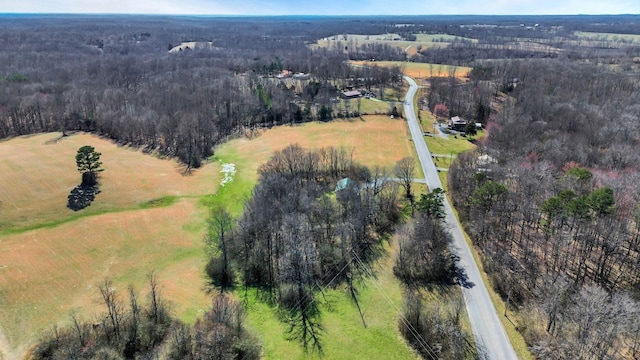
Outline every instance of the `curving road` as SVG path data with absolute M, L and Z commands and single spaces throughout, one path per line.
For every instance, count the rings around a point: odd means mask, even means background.
M 462 287 L 465 302 L 477 348 L 487 359 L 509 360 L 518 358 L 507 336 L 481 276 L 468 244 L 465 239 L 461 226 L 454 214 L 448 201 L 445 197 L 444 202 L 446 216 L 445 220 L 452 237 L 451 252 L 459 257 L 458 266 L 466 271 L 467 279 L 466 286 Z M 436 167 L 424 140 L 422 132 L 415 115 L 413 103 L 418 87 L 415 81 L 409 77 L 404 77 L 410 86 L 405 99 L 404 111 L 428 187 L 434 189 L 442 186 Z

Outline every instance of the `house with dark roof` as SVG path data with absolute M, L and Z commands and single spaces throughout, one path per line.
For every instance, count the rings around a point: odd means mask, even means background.
M 463 132 L 468 122 L 464 119 L 458 116 L 454 116 L 456 117 L 451 118 L 448 123 L 448 128 L 452 130 L 457 131 Z

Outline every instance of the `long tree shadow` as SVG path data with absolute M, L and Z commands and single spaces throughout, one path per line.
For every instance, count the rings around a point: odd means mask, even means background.
M 455 278 L 460 285 L 464 288 L 469 289 L 475 286 L 475 285 L 476 284 L 469 280 L 468 276 L 465 269 L 461 266 L 459 264 L 459 260 L 460 260 L 459 256 L 455 255 L 452 256 L 452 257 L 454 261 L 454 266 Z
M 72 189 L 68 196 L 68 200 L 67 207 L 74 211 L 78 211 L 90 206 L 94 199 L 96 195 L 100 193 L 99 185 L 86 186 L 81 184 Z

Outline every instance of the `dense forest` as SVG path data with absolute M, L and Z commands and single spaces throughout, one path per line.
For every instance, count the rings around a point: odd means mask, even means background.
M 369 89 L 399 80 L 400 72 L 374 67 L 353 67 L 347 65 L 343 54 L 326 50 L 311 51 L 307 46 L 308 41 L 329 30 L 321 23 L 306 27 L 300 20 L 240 19 L 150 18 L 132 22 L 126 17 L 108 17 L 96 23 L 91 17 L 50 18 L 10 17 L 2 20 L 4 30 L 0 38 L 0 61 L 3 65 L 0 75 L 0 138 L 49 131 L 92 131 L 121 143 L 178 158 L 189 167 L 198 167 L 203 159 L 211 155 L 213 146 L 229 137 L 257 127 L 314 120 L 330 120 L 333 116 L 333 102 L 338 90 L 357 85 Z M 306 74 L 304 80 L 282 81 L 274 78 L 284 70 Z M 186 41 L 210 44 L 173 52 L 168 51 Z
M 536 355 L 543 358 L 613 358 L 638 356 L 640 308 L 638 303 L 640 276 L 638 169 L 639 158 L 635 148 L 640 140 L 637 105 L 638 84 L 633 75 L 616 69 L 577 62 L 563 62 L 555 60 L 525 60 L 484 64 L 494 74 L 490 81 L 469 82 L 468 87 L 491 87 L 480 92 L 492 91 L 504 101 L 493 100 L 499 109 L 486 122 L 488 134 L 479 144 L 477 152 L 460 155 L 449 173 L 452 198 L 475 244 L 483 252 L 485 269 L 491 273 L 497 290 L 521 311 L 528 320 L 522 330 Z M 455 89 L 452 97 L 463 103 L 475 103 L 465 90 Z M 440 100 L 449 99 L 448 91 L 442 91 Z

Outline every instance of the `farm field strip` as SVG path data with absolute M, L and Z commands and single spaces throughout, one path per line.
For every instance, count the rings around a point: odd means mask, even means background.
M 459 41 L 464 41 L 477 43 L 476 39 L 467 38 L 446 34 L 415 34 L 416 38 L 414 41 L 404 39 L 398 34 L 391 33 L 387 34 L 372 35 L 346 34 L 336 35 L 320 39 L 316 42 L 315 46 L 320 47 L 335 48 L 343 48 L 347 45 L 347 49 L 368 44 L 383 44 L 400 48 L 410 56 L 416 54 L 418 49 L 441 48 L 449 46 L 452 42 Z
M 471 67 L 443 65 L 437 64 L 421 63 L 398 61 L 377 61 L 373 62 L 365 61 L 351 61 L 352 64 L 359 65 L 373 65 L 385 67 L 399 66 L 404 68 L 404 73 L 408 76 L 415 78 L 440 77 L 447 77 L 451 75 L 460 78 L 466 78 L 471 70 Z
M 574 34 L 578 37 L 585 40 L 596 41 L 622 42 L 627 42 L 636 43 L 640 42 L 640 35 L 636 34 L 609 33 L 595 32 L 590 32 L 576 31 Z

